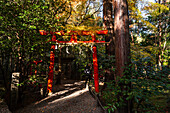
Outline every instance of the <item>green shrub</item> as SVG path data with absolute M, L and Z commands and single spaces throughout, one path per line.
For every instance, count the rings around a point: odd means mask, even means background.
M 170 71 L 170 69 L 166 67 L 162 67 L 162 71 L 156 66 L 151 64 L 150 61 L 149 56 L 148 58 L 144 58 L 140 59 L 137 61 L 132 62 L 132 65 L 127 69 L 126 70 L 123 77 L 119 79 L 117 76 L 117 81 L 114 80 L 108 83 L 107 82 L 107 87 L 103 93 L 103 99 L 105 100 L 106 104 L 105 108 L 107 108 L 109 112 L 114 111 L 115 109 L 123 107 L 123 106 L 126 105 L 127 100 L 131 102 L 133 106 L 132 110 L 134 111 L 132 112 L 145 112 L 143 113 L 163 112 L 164 108 L 160 106 L 161 105 L 157 102 L 153 101 L 153 97 L 158 97 L 161 95 L 165 95 L 169 89 L 168 88 L 169 80 L 168 75 Z

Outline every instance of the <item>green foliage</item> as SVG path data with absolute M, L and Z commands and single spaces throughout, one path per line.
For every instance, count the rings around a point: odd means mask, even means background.
M 82 77 L 84 73 L 84 70 L 87 64 L 90 63 L 92 66 L 92 61 L 93 63 L 92 58 L 92 46 L 87 44 L 81 44 L 79 45 L 74 47 L 74 50 L 75 54 L 74 54 L 76 58 L 75 61 L 76 63 L 79 67 L 79 72 L 81 72 Z M 88 38 L 87 37 L 83 37 L 86 38 L 83 40 L 88 40 Z M 81 39 L 83 39 L 82 37 Z
M 162 68 L 162 70 L 155 68 L 155 65 L 151 66 L 150 63 L 150 59 L 148 58 L 144 58 L 146 59 L 140 58 L 142 59 L 138 59 L 138 61 L 133 61 L 133 65 L 132 65 L 125 71 L 125 75 L 121 78 L 117 78 L 117 79 L 111 82 L 107 83 L 107 88 L 103 93 L 103 97 L 107 103 L 106 108 L 109 110 L 113 111 L 126 105 L 126 102 L 129 101 L 133 104 L 133 111 L 136 112 L 163 112 L 164 109 L 165 111 L 165 105 L 164 108 L 160 108 L 159 103 L 153 103 L 151 97 L 157 97 L 155 96 L 165 95 L 168 90 L 169 79 L 168 76 L 170 69 L 165 67 Z
M 155 47 L 150 45 L 142 46 L 138 44 L 133 45 L 135 46 L 131 46 L 131 56 L 134 61 L 138 61 L 140 59 L 148 59 L 146 60 L 151 62 L 149 63 L 156 64 L 155 54 L 157 54 L 159 52 L 158 47 Z M 144 62 L 145 64 L 147 63 L 145 62 Z
M 156 3 L 154 3 L 150 2 L 147 7 L 146 5 L 144 8 L 144 10 L 147 10 L 149 15 L 150 14 L 153 16 L 159 16 L 161 14 L 169 11 L 169 7 L 164 4 Z M 159 12 L 159 10 L 160 10 L 160 11 Z
M 34 75 L 29 75 L 27 80 L 26 78 L 23 82 L 22 82 L 16 85 L 21 86 L 27 86 L 32 85 L 37 86 L 41 84 L 42 85 L 43 84 L 47 84 L 47 79 L 46 81 L 47 77 L 45 76 Z

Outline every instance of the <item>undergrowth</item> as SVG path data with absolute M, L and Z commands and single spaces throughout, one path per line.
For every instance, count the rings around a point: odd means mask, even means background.
M 108 111 L 109 112 L 113 112 L 117 109 L 126 106 L 127 102 L 127 101 L 131 103 L 132 107 L 132 112 L 137 113 L 165 113 L 167 109 L 166 108 L 168 105 L 169 96 L 168 96 L 170 92 L 169 91 L 170 78 L 168 77 L 169 75 L 170 69 L 166 67 L 162 67 L 162 70 L 159 69 L 158 66 L 152 65 L 147 65 L 149 64 L 149 60 L 150 59 L 146 58 L 144 59 L 140 59 L 131 63 L 133 64 L 129 66 L 124 73 L 124 76 L 120 78 L 118 77 L 117 76 L 116 80 L 117 81 L 113 80 L 112 81 L 107 83 L 107 87 L 102 93 L 102 97 L 104 100 L 106 105 L 105 107 Z

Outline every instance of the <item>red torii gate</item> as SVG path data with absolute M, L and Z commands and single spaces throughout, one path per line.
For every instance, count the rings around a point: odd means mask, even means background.
M 49 41 L 51 41 L 59 43 L 75 43 L 73 44 L 78 43 L 105 43 L 105 41 L 101 41 L 97 40 L 96 39 L 95 33 L 99 35 L 106 35 L 108 32 L 108 30 L 102 30 L 93 32 L 87 31 L 73 31 L 65 32 L 61 31 L 55 32 L 48 32 L 44 30 L 39 30 L 40 34 L 42 35 L 46 35 L 51 34 L 52 36 L 52 40 Z M 98 74 L 98 70 L 97 53 L 97 48 L 94 44 L 93 49 L 93 60 L 94 76 L 95 90 L 98 94 L 99 93 L 99 89 Z M 48 82 L 47 87 L 48 93 L 52 93 L 52 88 L 53 78 L 54 70 L 53 72 L 54 66 L 54 59 L 55 55 L 53 51 L 51 51 L 50 56 L 50 63 L 48 77 Z M 71 40 L 69 41 L 62 41 L 56 40 L 56 38 L 55 34 L 61 36 L 65 36 L 69 34 L 71 36 Z M 86 36 L 91 35 L 92 39 L 93 40 L 85 41 L 77 41 L 77 35 L 84 35 Z M 55 46 L 53 43 L 51 46 L 51 49 L 55 50 Z
M 38 61 L 33 61 L 32 64 L 35 64 L 37 67 L 37 64 L 42 62 L 42 60 Z M 32 75 L 32 67 L 31 65 L 30 71 L 30 75 Z M 35 74 L 34 72 L 35 76 L 37 73 L 37 69 L 35 69 Z

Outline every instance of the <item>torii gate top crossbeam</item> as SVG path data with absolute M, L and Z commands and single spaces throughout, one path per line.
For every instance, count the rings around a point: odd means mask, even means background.
M 87 31 L 70 31 L 66 32 L 62 31 L 52 32 L 48 32 L 44 30 L 41 30 L 39 31 L 41 35 L 49 35 L 47 34 L 55 35 L 56 34 L 60 36 L 71 36 L 71 40 L 69 41 L 62 41 L 56 40 L 57 43 L 75 43 L 73 44 L 78 43 L 105 43 L 107 42 L 103 41 L 96 40 L 96 36 L 95 38 L 94 33 L 98 34 L 99 35 L 104 35 L 108 33 L 108 30 L 102 30 L 93 32 Z M 92 36 L 92 40 L 86 41 L 77 41 L 77 35 L 81 35 L 86 36 L 91 35 Z
M 85 35 L 83 36 L 91 35 L 96 33 L 98 35 L 106 35 L 108 32 L 108 30 L 102 30 L 93 32 L 89 31 L 70 31 L 66 32 L 62 31 L 50 32 L 48 32 L 44 30 L 39 30 L 39 31 L 41 35 L 45 35 L 49 34 L 54 35 L 56 34 L 62 36 L 75 35 Z

